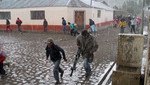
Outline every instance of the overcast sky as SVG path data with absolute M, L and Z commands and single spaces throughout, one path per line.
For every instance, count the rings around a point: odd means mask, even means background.
M 125 1 L 129 1 L 127 0 L 97 0 L 95 1 L 100 1 L 100 2 L 104 1 L 108 3 L 109 5 L 113 7 L 114 5 L 119 6 L 121 6 L 124 2 Z M 135 1 L 139 1 L 137 0 L 132 0 Z

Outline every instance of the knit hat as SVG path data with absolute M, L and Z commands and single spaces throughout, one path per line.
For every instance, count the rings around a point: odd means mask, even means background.
M 48 38 L 46 42 L 47 44 L 50 43 L 54 43 L 52 38 Z

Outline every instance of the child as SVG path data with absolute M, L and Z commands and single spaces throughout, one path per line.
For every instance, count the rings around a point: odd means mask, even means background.
M 2 51 L 0 53 L 0 74 L 3 75 L 7 75 L 6 72 L 3 67 L 4 66 L 3 62 L 4 62 L 6 58 L 6 54 Z
M 74 24 L 71 24 L 69 21 L 68 24 L 69 25 L 71 30 L 70 31 L 71 36 L 75 36 L 74 28 Z

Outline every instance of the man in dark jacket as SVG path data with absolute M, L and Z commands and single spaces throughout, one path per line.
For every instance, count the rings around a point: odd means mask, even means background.
M 16 23 L 18 26 L 18 31 L 22 32 L 20 26 L 21 28 L 22 21 L 18 18 L 17 17 Z
M 64 72 L 62 68 L 60 68 L 59 64 L 60 66 L 61 56 L 60 51 L 62 53 L 64 61 L 68 61 L 67 60 L 65 56 L 65 53 L 63 49 L 57 45 L 54 44 L 53 39 L 49 38 L 46 43 L 48 44 L 46 48 L 46 58 L 48 61 L 49 55 L 51 60 L 54 64 L 54 70 L 53 68 L 54 77 L 56 81 L 55 85 L 56 84 L 60 84 L 59 77 L 59 72 L 62 74 L 60 76 L 62 77 Z
M 44 28 L 44 32 L 47 32 L 47 27 L 48 23 L 46 19 L 44 19 L 43 24 Z
M 62 19 L 63 30 L 64 34 L 66 30 L 68 30 L 66 27 L 66 21 L 63 16 Z

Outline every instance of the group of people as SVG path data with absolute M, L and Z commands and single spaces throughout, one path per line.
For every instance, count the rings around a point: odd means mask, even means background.
M 93 57 L 95 51 L 96 52 L 98 48 L 98 45 L 95 38 L 89 34 L 87 30 L 83 30 L 80 35 L 77 36 L 77 48 L 81 50 L 81 54 L 84 62 L 84 65 L 83 65 L 86 72 L 85 76 L 89 76 L 91 72 L 91 67 L 90 65 L 91 61 L 90 63 L 90 58 Z M 46 50 L 46 60 L 48 60 L 49 56 L 54 65 L 53 74 L 56 81 L 55 85 L 56 84 L 60 84 L 61 83 L 60 81 L 59 74 L 60 72 L 60 76 L 62 79 L 64 72 L 64 70 L 59 66 L 60 64 L 61 59 L 61 55 L 60 53 L 61 51 L 64 61 L 67 61 L 67 59 L 65 55 L 65 51 L 59 46 L 55 44 L 52 38 L 49 38 L 46 43 L 47 43 Z
M 75 35 L 79 34 L 78 29 L 78 27 L 76 23 L 72 23 L 68 22 L 68 24 L 70 28 L 70 32 L 71 36 L 77 36 Z M 62 23 L 63 27 L 63 31 L 65 34 L 67 30 L 68 32 L 68 29 L 66 27 L 67 24 L 65 19 L 64 18 L 63 16 L 62 19 Z
M 71 24 L 69 21 L 68 24 L 70 27 L 70 32 L 71 36 L 76 36 L 76 34 L 79 34 L 78 29 L 78 28 L 77 24 L 73 23 Z
M 76 23 L 72 23 L 72 25 L 69 21 L 68 24 L 70 28 L 70 34 L 73 36 L 77 36 L 75 35 L 80 33 L 76 30 L 78 30 L 78 27 Z M 95 32 L 93 33 L 97 32 L 97 27 L 96 29 L 95 22 L 91 19 L 89 19 L 89 23 L 90 27 L 88 28 L 92 31 L 89 32 Z M 68 32 L 68 29 L 66 27 L 67 24 L 65 19 L 64 18 L 63 16 L 62 19 L 63 31 L 65 34 L 67 30 Z M 21 32 L 22 32 L 21 28 L 22 20 L 18 18 L 17 17 L 16 23 L 18 27 L 18 31 Z M 10 22 L 7 18 L 6 21 L 6 32 L 8 32 L 8 30 L 12 31 L 12 29 L 10 27 Z M 47 32 L 47 29 L 48 23 L 46 19 L 45 18 L 43 22 L 44 32 Z
M 72 23 L 72 25 L 69 21 L 68 24 L 70 28 L 70 33 L 73 37 L 73 34 L 75 37 L 75 35 L 80 33 L 77 31 L 78 27 L 76 23 Z M 88 29 L 90 33 L 96 33 L 97 31 L 97 27 L 96 29 L 95 22 L 91 19 L 89 19 L 89 25 L 90 27 Z M 66 28 L 66 21 L 63 16 L 62 19 L 63 31 L 65 33 L 67 31 L 69 30 Z
M 141 22 L 141 17 L 137 18 L 137 19 L 134 17 L 130 17 L 126 18 L 122 18 L 119 23 L 118 26 L 119 29 L 120 27 L 120 33 L 124 33 L 125 28 L 128 23 L 128 27 L 130 28 L 130 32 L 136 34 L 136 30 L 138 30 L 138 28 Z
M 78 28 L 77 24 L 73 23 L 71 24 L 69 21 L 68 24 L 70 28 L 70 33 L 72 36 L 76 36 L 76 34 L 79 34 L 77 30 Z M 62 23 L 63 27 L 63 31 L 65 34 L 67 30 L 68 32 L 68 29 L 66 27 L 67 24 L 65 19 L 64 18 L 63 16 L 62 19 Z M 46 19 L 44 19 L 43 24 L 44 28 L 44 32 L 47 32 L 47 29 L 48 23 Z
M 16 23 L 18 27 L 18 31 L 22 32 L 21 28 L 22 20 L 21 20 L 18 18 L 17 17 Z M 6 32 L 8 32 L 8 30 L 12 31 L 12 29 L 10 27 L 10 22 L 7 18 L 6 21 Z

